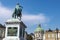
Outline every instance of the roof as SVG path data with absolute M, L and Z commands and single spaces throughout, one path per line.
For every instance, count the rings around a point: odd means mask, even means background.
M 5 26 L 1 24 L 0 23 L 0 28 L 5 28 Z
M 49 30 L 47 31 L 51 32 L 53 31 L 49 28 Z
M 32 34 L 31 32 L 30 35 L 34 36 L 33 32 Z
M 37 32 L 44 31 L 41 27 L 40 23 L 37 28 L 36 28 L 34 32 Z
M 50 32 L 54 32 L 54 33 L 58 31 L 59 33 L 60 31 L 57 27 L 55 30 L 53 30 L 49 28 L 49 29 L 45 31 L 45 33 Z

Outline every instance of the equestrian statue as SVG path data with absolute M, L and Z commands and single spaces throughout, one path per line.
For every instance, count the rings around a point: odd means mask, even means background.
M 20 18 L 21 21 L 22 14 L 21 11 L 22 13 L 22 6 L 19 5 L 19 3 L 17 4 L 12 16 L 14 18 Z

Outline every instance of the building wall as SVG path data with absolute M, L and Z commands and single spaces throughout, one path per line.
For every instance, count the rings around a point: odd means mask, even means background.
M 5 28 L 0 28 L 0 40 L 2 40 L 5 36 Z
M 46 32 L 45 33 L 45 40 L 57 40 L 57 32 L 56 31 L 48 32 L 50 31 Z M 60 40 L 60 31 L 58 31 L 58 40 Z

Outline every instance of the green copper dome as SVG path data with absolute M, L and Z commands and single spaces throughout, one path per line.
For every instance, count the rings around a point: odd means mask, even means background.
M 34 32 L 44 31 L 41 27 L 40 23 L 37 28 L 36 28 Z

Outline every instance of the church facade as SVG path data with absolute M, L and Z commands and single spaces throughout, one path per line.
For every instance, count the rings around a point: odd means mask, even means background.
M 44 30 L 42 29 L 40 23 L 37 28 L 35 30 L 33 34 L 35 34 L 31 37 L 33 37 L 33 40 L 43 40 Z

